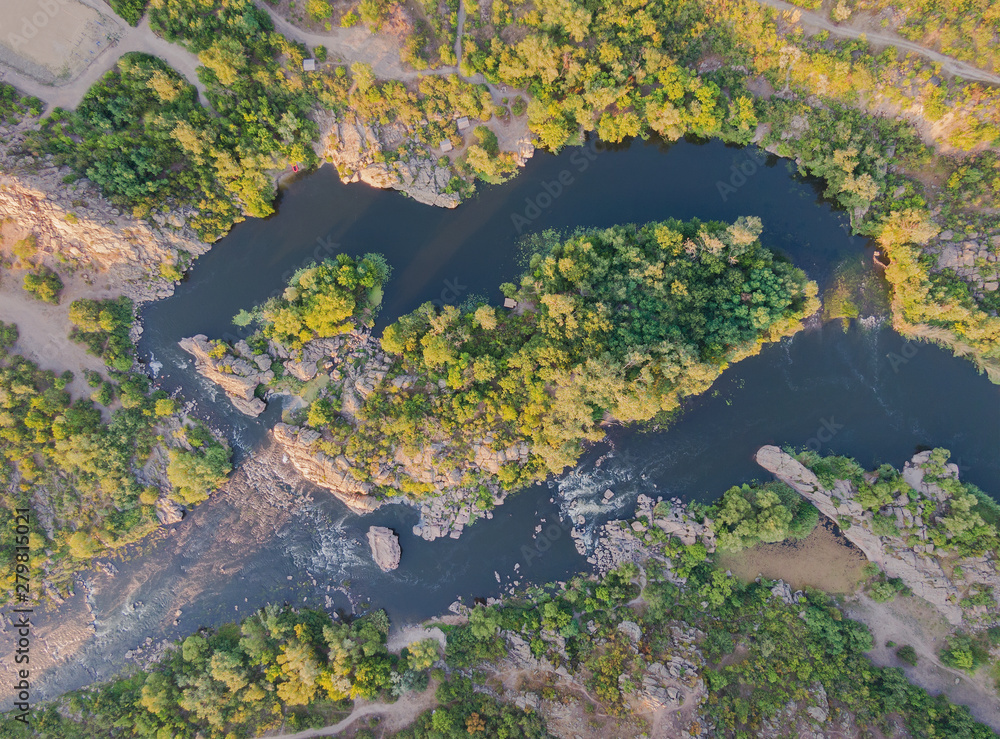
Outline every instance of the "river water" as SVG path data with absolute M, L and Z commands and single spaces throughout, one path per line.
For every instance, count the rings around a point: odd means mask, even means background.
M 901 464 L 922 447 L 946 446 L 966 478 L 994 495 L 1000 488 L 1000 390 L 963 361 L 932 345 L 906 343 L 871 306 L 873 318 L 844 327 L 838 321 L 816 326 L 728 369 L 709 392 L 689 402 L 667 430 L 615 429 L 568 474 L 520 493 L 457 539 L 424 542 L 411 534 L 416 511 L 392 505 L 363 517 L 354 516 L 328 494 L 306 485 L 284 485 L 291 497 L 309 495 L 274 517 L 273 526 L 245 526 L 249 533 L 227 549 L 227 537 L 240 528 L 246 499 L 220 495 L 191 512 L 175 532 L 128 561 L 117 562 L 118 576 L 92 575 L 86 598 L 96 633 L 75 649 L 87 672 L 64 665 L 46 673 L 42 687 L 48 695 L 113 673 L 123 653 L 148 638 L 170 638 L 244 615 L 267 602 L 286 601 L 316 606 L 385 607 L 396 624 L 441 613 L 456 598 L 497 596 L 513 583 L 554 581 L 586 567 L 559 518 L 584 516 L 587 537 L 600 522 L 630 512 L 638 494 L 700 500 L 716 499 L 727 487 L 764 476 L 752 456 L 763 443 L 786 444 L 853 456 L 866 465 Z M 519 239 L 531 231 L 691 217 L 729 221 L 746 214 L 763 218 L 763 244 L 786 254 L 824 287 L 844 263 L 872 264 L 867 241 L 850 235 L 846 216 L 823 201 L 815 184 L 795 176 L 789 163 L 746 149 L 681 141 L 672 145 L 638 142 L 617 148 L 595 145 L 554 155 L 537 154 L 513 182 L 485 189 L 453 212 L 420 205 L 398 193 L 340 183 L 329 166 L 288 185 L 275 217 L 242 223 L 198 262 L 174 296 L 146 307 L 140 352 L 162 365 L 157 383 L 197 402 L 199 413 L 232 437 L 241 460 L 252 459 L 266 443 L 266 430 L 281 413 L 275 402 L 259 420 L 245 418 L 195 373 L 176 341 L 194 334 L 235 337 L 232 316 L 280 291 L 291 270 L 334 253 L 382 252 L 395 270 L 385 290 L 381 326 L 428 300 L 457 304 L 476 294 L 499 302 L 498 284 L 515 279 L 522 267 Z M 363 537 L 369 525 L 389 525 L 399 533 L 403 553 L 399 569 L 386 575 L 373 565 Z M 45 617 L 52 629 L 63 616 L 57 611 Z M 610 505 L 601 501 L 607 488 L 617 493 Z M 347 580 L 349 596 L 335 592 Z

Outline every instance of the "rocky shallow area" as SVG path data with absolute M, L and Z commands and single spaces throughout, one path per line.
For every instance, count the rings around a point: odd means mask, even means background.
M 502 465 L 510 462 L 525 463 L 528 458 L 528 446 L 522 443 L 498 449 L 494 438 L 487 436 L 470 447 L 465 464 L 447 467 L 442 458 L 447 445 L 437 441 L 415 451 L 396 447 L 392 459 L 375 470 L 362 469 L 358 462 L 333 449 L 330 434 L 300 423 L 277 423 L 271 432 L 287 458 L 307 480 L 330 491 L 356 513 L 366 513 L 390 501 L 416 506 L 422 514 L 412 533 L 428 541 L 444 537 L 458 538 L 465 527 L 479 518 L 492 518 L 492 508 L 503 503 L 507 495 L 494 480 Z M 180 346 L 195 357 L 195 370 L 220 387 L 237 409 L 257 417 L 266 407 L 266 399 L 290 392 L 281 386 L 279 374 L 300 383 L 318 383 L 317 396 L 338 403 L 340 415 L 356 428 L 363 401 L 385 382 L 400 390 L 415 389 L 431 395 L 446 391 L 439 383 L 415 388 L 417 378 L 391 371 L 396 360 L 383 352 L 378 341 L 367 332 L 355 331 L 344 335 L 307 342 L 299 352 L 293 352 L 272 341 L 262 353 L 255 353 L 244 340 L 231 346 L 199 335 L 182 340 Z M 422 485 L 432 490 L 418 499 L 400 494 L 407 484 Z M 489 501 L 483 501 L 483 490 L 488 491 Z

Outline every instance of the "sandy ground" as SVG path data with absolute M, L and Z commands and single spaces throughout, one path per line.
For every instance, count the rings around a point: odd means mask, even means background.
M 771 579 L 782 579 L 796 589 L 810 586 L 832 593 L 848 593 L 853 591 L 857 583 L 864 578 L 862 570 L 867 560 L 861 552 L 840 535 L 833 525 L 826 521 L 822 521 L 806 539 L 775 544 L 763 544 L 736 554 L 723 554 L 719 560 L 720 566 L 746 581 L 754 580 L 758 575 Z
M 83 2 L 92 8 L 101 8 L 109 14 L 103 19 L 105 36 L 95 53 L 83 57 L 72 73 L 54 81 L 43 76 L 33 76 L 33 72 L 25 73 L 16 64 L 11 65 L 3 52 L 4 48 L 0 43 L 0 80 L 13 85 L 23 92 L 37 97 L 46 103 L 47 111 L 57 107 L 72 109 L 78 105 L 92 85 L 115 66 L 121 55 L 130 52 L 141 52 L 159 57 L 197 88 L 202 105 L 207 105 L 204 86 L 198 79 L 196 70 L 200 63 L 196 55 L 155 35 L 149 25 L 148 18 L 144 18 L 135 29 L 111 14 L 107 6 L 99 0 L 65 0 L 76 3 Z M 40 28 L 32 43 L 57 43 L 59 24 L 53 20 Z M 6 18 L 14 13 L 6 10 L 7 6 L 19 3 L 32 4 L 32 0 L 0 0 L 0 17 Z M 63 0 L 52 0 L 57 4 Z
M 443 651 L 446 647 L 446 636 L 440 628 L 433 627 L 407 626 L 397 630 L 391 629 L 388 638 L 387 647 L 390 652 L 397 654 L 408 645 L 428 639 L 436 639 L 440 644 Z
M 49 265 L 59 274 L 64 284 L 58 306 L 39 301 L 22 288 L 25 269 L 3 269 L 0 275 L 0 321 L 17 324 L 20 336 L 13 350 L 34 362 L 42 369 L 61 374 L 67 370 L 73 372 L 74 378 L 68 389 L 74 399 L 90 397 L 92 392 L 83 375 L 85 370 L 93 370 L 107 377 L 106 367 L 101 359 L 87 353 L 85 346 L 69 340 L 72 324 L 68 318 L 69 304 L 80 298 L 99 299 L 118 296 L 120 292 L 107 276 L 84 273 L 73 275 L 58 265 Z M 7 261 L 15 261 L 10 249 L 17 240 L 27 235 L 15 225 L 10 223 L 0 226 L 0 253 Z
M 901 667 L 909 680 L 934 695 L 945 694 L 953 703 L 968 706 L 974 718 L 1000 732 L 1000 701 L 986 670 L 980 670 L 975 676 L 941 665 L 937 655 L 951 629 L 934 608 L 918 597 L 898 597 L 888 603 L 877 603 L 861 593 L 846 604 L 846 615 L 866 624 L 874 637 L 875 647 L 867 654 L 877 666 Z M 904 645 L 912 645 L 918 654 L 917 666 L 912 667 L 896 658 L 895 650 Z M 895 647 L 886 647 L 888 641 L 895 642 Z
M 105 14 L 79 0 L 54 0 L 44 6 L 36 0 L 0 0 L 0 14 L 4 19 L 4 33 L 0 34 L 0 58 L 19 71 L 35 77 L 44 82 L 73 79 L 97 58 L 112 39 L 121 34 L 123 24 L 115 18 L 108 8 Z

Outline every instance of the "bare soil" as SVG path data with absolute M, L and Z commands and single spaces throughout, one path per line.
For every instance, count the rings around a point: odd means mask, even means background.
M 782 579 L 794 588 L 812 587 L 831 593 L 843 594 L 853 592 L 858 582 L 864 579 L 863 568 L 867 561 L 862 553 L 842 536 L 833 524 L 824 521 L 804 540 L 761 545 L 733 554 L 723 554 L 719 560 L 720 566 L 746 581 L 754 580 L 758 575 L 770 579 Z
M 87 353 L 85 346 L 69 340 L 69 334 L 73 327 L 68 316 L 69 306 L 75 299 L 102 299 L 121 295 L 120 286 L 113 285 L 108 277 L 86 273 L 72 274 L 56 265 L 49 265 L 59 273 L 64 285 L 59 304 L 53 305 L 40 301 L 23 289 L 23 276 L 28 269 L 3 269 L 0 278 L 0 320 L 18 325 L 19 335 L 14 351 L 34 362 L 43 370 L 51 370 L 58 375 L 68 370 L 74 374 L 74 380 L 66 387 L 74 399 L 90 397 L 93 391 L 84 379 L 84 370 L 96 371 L 106 378 L 107 371 L 102 359 Z M 0 226 L 0 254 L 8 264 L 15 260 L 11 252 L 12 245 L 27 234 L 20 231 L 15 224 L 8 223 Z
M 79 0 L 63 0 L 44 9 L 36 0 L 0 0 L 0 13 L 4 18 L 4 33 L 0 35 L 0 59 L 21 72 L 35 77 L 44 82 L 73 79 L 91 64 L 108 44 L 108 37 L 120 35 L 124 24 L 114 18 L 110 11 L 105 14 Z

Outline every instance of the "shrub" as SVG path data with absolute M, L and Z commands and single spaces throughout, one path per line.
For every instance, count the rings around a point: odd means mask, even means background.
M 902 661 L 912 666 L 916 665 L 918 661 L 918 657 L 914 647 L 907 645 L 903 645 L 896 650 L 896 656 Z
M 17 258 L 19 266 L 25 267 L 33 263 L 38 251 L 37 237 L 34 233 L 16 242 L 12 249 L 13 253 Z
M 23 283 L 24 289 L 38 299 L 48 303 L 59 304 L 59 294 L 64 286 L 58 274 L 44 266 L 25 274 Z
M 306 0 L 305 9 L 308 16 L 315 21 L 320 21 L 331 16 L 333 10 L 331 4 L 325 0 Z

